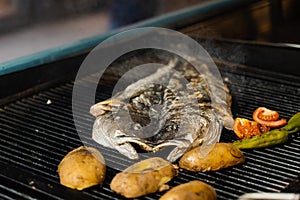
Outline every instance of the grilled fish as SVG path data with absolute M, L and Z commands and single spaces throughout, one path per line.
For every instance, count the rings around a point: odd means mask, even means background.
M 142 149 L 151 152 L 155 152 L 167 146 L 176 146 L 169 154 L 167 158 L 169 161 L 173 162 L 183 155 L 187 151 L 196 146 L 207 144 L 212 144 L 218 141 L 222 130 L 223 126 L 229 129 L 233 128 L 233 121 L 230 109 L 231 99 L 228 88 L 213 76 L 211 73 L 201 74 L 190 65 L 186 63 L 180 63 L 172 60 L 169 64 L 159 69 L 155 72 L 128 86 L 124 90 L 119 92 L 109 99 L 95 104 L 90 108 L 90 113 L 96 117 L 93 128 L 92 138 L 98 143 L 106 147 L 113 148 L 121 153 L 131 159 L 135 159 L 139 158 L 136 148 L 131 144 L 135 143 Z M 225 99 L 216 91 L 225 90 L 226 95 Z M 204 64 L 201 64 L 202 69 L 208 71 L 208 67 Z M 213 86 L 208 86 L 207 79 L 210 79 L 210 83 L 214 83 Z M 212 94 L 215 100 L 212 101 Z

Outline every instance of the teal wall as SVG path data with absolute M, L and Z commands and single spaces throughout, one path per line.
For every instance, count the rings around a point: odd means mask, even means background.
M 22 57 L 6 62 L 0 63 L 0 75 L 3 75 L 37 66 L 47 63 L 62 59 L 78 54 L 89 51 L 96 46 L 101 42 L 112 35 L 124 30 L 132 28 L 141 27 L 166 27 L 171 24 L 173 24 L 181 20 L 187 19 L 204 14 L 209 13 L 214 10 L 222 8 L 236 4 L 247 3 L 251 2 L 251 0 L 213 0 L 206 3 L 191 7 L 157 17 L 120 29 L 96 36 L 80 40 L 74 43 L 69 44 L 46 50 L 35 53 L 34 54 Z

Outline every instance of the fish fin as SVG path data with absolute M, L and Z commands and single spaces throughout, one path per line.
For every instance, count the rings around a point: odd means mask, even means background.
M 178 140 L 174 139 L 176 140 L 171 140 L 162 144 L 159 145 L 154 148 L 154 150 L 157 150 L 163 147 L 170 146 L 176 146 L 169 154 L 167 158 L 170 162 L 174 162 L 175 161 L 185 153 L 190 147 L 190 141 L 182 139 L 183 140 Z
M 91 114 L 96 117 L 103 115 L 108 112 L 110 112 L 114 109 L 112 108 L 117 108 L 126 105 L 126 104 L 120 101 L 113 99 L 109 99 L 95 104 L 92 107 L 91 105 L 90 112 Z
M 117 145 L 116 144 L 115 149 L 118 151 L 122 154 L 131 159 L 137 159 L 139 158 L 138 154 L 131 144 L 129 143 L 125 143 L 123 144 Z
M 169 162 L 174 162 L 184 154 L 189 148 L 185 147 L 187 148 L 183 148 L 178 146 L 174 148 L 169 154 L 167 158 L 167 160 L 171 161 Z
M 140 139 L 136 137 L 126 136 L 122 136 L 124 137 L 120 137 L 116 139 L 116 143 L 120 144 L 119 145 L 127 143 L 135 143 L 139 145 L 143 149 L 147 151 L 153 151 L 153 148 L 146 144 Z

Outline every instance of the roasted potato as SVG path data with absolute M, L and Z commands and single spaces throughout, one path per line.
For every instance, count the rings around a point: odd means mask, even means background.
M 207 148 L 211 151 L 204 157 L 200 154 L 201 146 L 197 147 L 186 153 L 182 157 L 179 162 L 179 167 L 190 171 L 204 172 L 207 171 L 215 171 L 220 169 L 225 168 L 242 163 L 246 160 L 243 154 L 238 148 L 234 146 L 230 143 L 215 143 L 217 144 L 207 146 L 203 148 Z
M 110 184 L 110 188 L 117 193 L 128 198 L 133 198 L 160 191 L 164 190 L 169 188 L 165 183 L 169 182 L 173 177 L 177 175 L 177 171 L 176 167 L 169 162 L 163 159 L 158 157 L 154 157 L 141 161 L 130 166 L 122 172 L 118 173 L 113 179 Z
M 60 179 L 60 183 L 63 185 L 73 189 L 81 190 L 98 184 L 102 185 L 105 177 L 106 169 L 105 161 L 102 155 L 99 151 L 94 148 L 82 146 L 76 149 L 75 149 L 70 152 L 63 158 L 58 167 L 58 172 Z
M 215 200 L 217 199 L 217 195 L 215 189 L 211 186 L 205 183 L 200 181 L 195 180 L 190 182 L 176 186 L 166 193 L 159 199 L 162 200 Z

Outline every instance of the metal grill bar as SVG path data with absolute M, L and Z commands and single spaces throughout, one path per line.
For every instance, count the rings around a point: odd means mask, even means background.
M 69 197 L 80 199 L 117 199 L 121 198 L 109 189 L 109 183 L 117 171 L 109 168 L 103 188 L 94 187 L 80 192 L 68 189 L 60 185 L 56 170 L 60 161 L 66 153 L 82 144 L 76 132 L 73 122 L 71 108 L 73 83 L 69 83 L 41 92 L 35 95 L 10 104 L 0 110 L 0 157 L 3 162 L 11 164 L 29 176 L 26 178 L 7 173 L 0 176 L 0 197 L 4 199 L 16 199 L 20 198 L 31 199 L 35 198 L 44 199 L 65 199 Z M 169 183 L 172 187 L 195 179 L 204 181 L 215 187 L 219 199 L 235 199 L 243 193 L 259 191 L 270 192 L 280 192 L 299 175 L 300 169 L 300 133 L 293 135 L 291 140 L 287 144 L 265 149 L 245 151 L 246 162 L 242 165 L 216 172 L 202 173 L 194 173 L 183 170 L 179 172 L 179 176 Z M 222 76 L 228 78 L 227 83 L 234 97 L 235 106 L 233 109 L 236 116 L 249 117 L 255 108 L 259 106 L 267 106 L 276 108 L 286 118 L 291 116 L 300 109 L 300 84 L 284 79 L 275 79 L 263 73 L 252 74 L 247 72 L 246 68 L 227 71 L 223 69 Z M 115 165 L 117 169 L 121 169 L 135 162 L 122 156 L 114 150 L 100 147 L 90 139 L 91 129 L 94 119 L 84 108 L 85 104 L 76 106 L 82 111 L 80 125 L 85 132 L 82 137 L 89 145 L 99 148 L 104 155 L 109 166 Z M 233 133 L 225 130 L 222 135 L 222 141 L 231 141 L 236 139 Z M 103 100 L 109 97 L 109 88 L 101 88 L 105 93 L 98 94 L 97 99 Z M 158 199 L 162 193 L 148 195 L 141 199 Z M 35 185 L 35 189 L 29 184 L 32 176 L 40 185 Z M 83 89 L 94 82 L 93 78 L 82 84 Z M 53 187 L 41 187 L 43 183 Z M 47 100 L 51 100 L 51 104 L 47 104 Z M 298 77 L 293 77 L 294 81 Z

